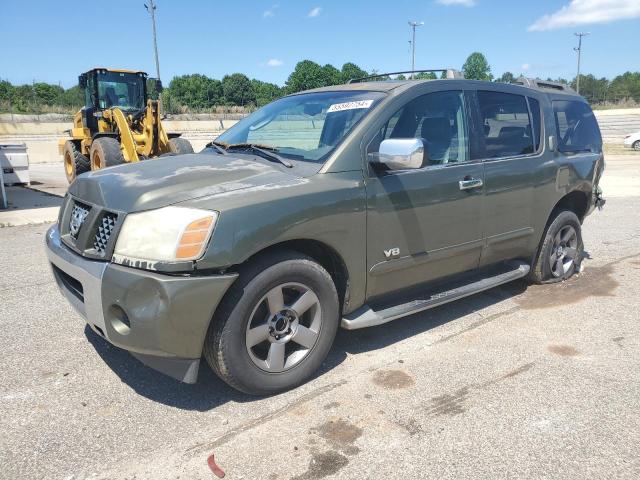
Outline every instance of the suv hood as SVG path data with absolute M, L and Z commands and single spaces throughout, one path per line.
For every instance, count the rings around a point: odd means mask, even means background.
M 274 166 L 255 161 L 249 161 L 230 155 L 199 153 L 197 154 L 179 155 L 122 165 L 80 175 L 69 188 L 69 193 L 75 197 L 106 208 L 127 213 L 158 208 L 189 200 L 236 190 L 288 181 L 298 177 L 284 172 Z

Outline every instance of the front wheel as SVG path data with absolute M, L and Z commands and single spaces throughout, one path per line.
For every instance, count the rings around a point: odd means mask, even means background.
M 204 356 L 216 374 L 231 386 L 246 393 L 258 395 L 272 394 L 292 388 L 306 381 L 320 366 L 326 357 L 333 342 L 339 323 L 338 297 L 334 283 L 325 269 L 310 258 L 295 252 L 281 252 L 265 257 L 241 269 L 240 276 L 218 307 L 204 344 Z
M 530 277 L 534 283 L 547 283 L 565 280 L 580 270 L 580 265 L 582 260 L 584 248 L 581 232 L 581 224 L 575 213 L 571 211 L 565 210 L 559 212 L 548 226 L 543 240 L 539 248 L 536 259 Z
M 640 140 L 637 140 L 632 144 L 632 148 L 636 151 L 640 151 Z
M 90 163 L 88 158 L 84 155 L 80 153 L 80 151 L 75 143 L 71 141 L 66 141 L 63 150 L 63 158 L 66 177 L 69 183 L 72 183 L 78 175 L 90 171 Z
M 178 154 L 185 154 L 194 153 L 193 147 L 187 139 L 177 137 L 169 139 L 169 148 L 171 153 Z
M 93 141 L 90 152 L 91 171 L 118 165 L 124 163 L 124 159 L 120 145 L 120 142 L 114 138 L 108 137 L 100 137 Z

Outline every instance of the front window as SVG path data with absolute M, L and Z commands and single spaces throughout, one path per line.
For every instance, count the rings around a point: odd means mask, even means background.
M 367 91 L 350 92 L 346 91 L 335 91 L 303 94 L 282 98 L 258 110 L 235 125 L 215 140 L 229 145 L 246 144 L 253 144 L 276 150 L 279 155 L 290 159 L 322 163 L 329 156 L 353 128 L 373 107 L 378 101 L 384 97 L 384 93 Z
M 117 107 L 123 110 L 139 110 L 145 107 L 145 77 L 139 74 L 120 72 L 105 72 L 103 73 L 97 73 L 98 89 L 98 104 L 100 109 L 105 109 Z

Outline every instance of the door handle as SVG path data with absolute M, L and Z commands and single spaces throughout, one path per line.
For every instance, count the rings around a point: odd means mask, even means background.
M 465 179 L 459 181 L 459 186 L 460 190 L 469 190 L 482 187 L 483 185 L 483 181 L 482 179 L 470 178 L 465 177 Z

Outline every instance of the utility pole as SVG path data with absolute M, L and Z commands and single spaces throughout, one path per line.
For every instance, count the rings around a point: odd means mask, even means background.
M 409 21 L 408 24 L 411 26 L 412 30 L 412 38 L 411 42 L 412 48 L 412 58 L 411 79 L 415 78 L 414 77 L 415 65 L 415 39 L 416 27 L 418 27 L 424 25 L 424 22 Z
M 576 90 L 579 95 L 580 91 L 580 75 L 581 59 L 582 41 L 582 37 L 586 36 L 590 34 L 590 32 L 583 32 L 579 33 L 574 34 L 579 37 L 579 42 L 578 47 L 574 47 L 574 50 L 578 53 L 577 64 Z
M 160 73 L 159 64 L 157 43 L 155 13 L 156 7 L 153 0 L 148 0 L 149 5 L 145 4 L 144 5 L 147 10 L 151 15 L 153 34 L 153 40 L 155 56 L 156 72 L 157 79 L 160 80 Z

